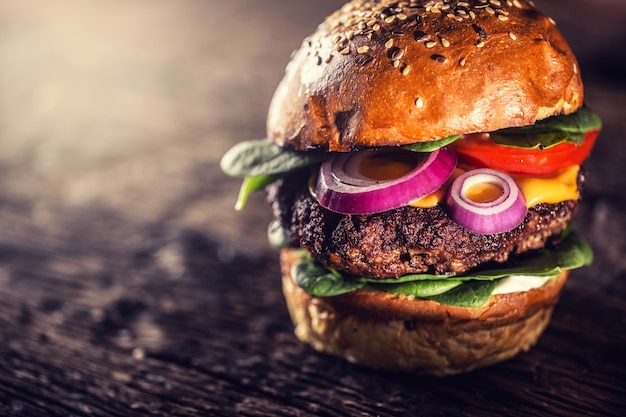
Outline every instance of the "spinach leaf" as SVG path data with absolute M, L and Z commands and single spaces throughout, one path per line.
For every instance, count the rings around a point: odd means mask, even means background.
M 420 142 L 401 146 L 402 148 L 410 151 L 417 152 L 432 152 L 449 144 L 459 139 L 462 135 L 452 135 L 445 138 L 433 141 L 425 142 Z
M 523 275 L 546 276 L 556 275 L 564 270 L 568 270 L 590 265 L 593 260 L 593 254 L 591 249 L 587 242 L 577 234 L 573 232 L 567 232 L 556 248 L 545 248 L 534 252 L 522 258 L 515 266 L 480 270 L 476 270 L 464 275 L 463 277 L 455 277 L 458 279 L 468 278 L 474 280 L 492 280 L 501 278 L 512 275 Z
M 268 138 L 264 139 L 245 141 L 237 144 L 227 151 L 221 160 L 220 165 L 223 172 L 230 176 L 243 178 L 289 172 L 301 168 L 317 163 L 328 157 L 331 153 L 320 151 L 310 151 L 304 152 L 287 150 L 277 145 Z
M 258 176 L 250 177 L 246 177 L 243 181 L 241 186 L 235 206 L 235 210 L 239 211 L 243 209 L 247 203 L 248 199 L 251 194 L 264 188 L 268 185 L 277 180 L 281 176 L 277 175 L 260 175 Z
M 537 130 L 538 131 L 557 130 L 572 133 L 579 133 L 586 132 L 590 130 L 599 129 L 602 127 L 602 122 L 599 116 L 587 107 L 582 107 L 576 112 L 568 115 L 554 116 L 544 120 L 540 121 L 533 126 L 524 127 L 523 129 Z
M 496 132 L 490 133 L 490 138 L 493 142 L 503 146 L 506 146 L 519 148 L 538 149 L 543 150 L 567 141 L 571 138 L 580 139 L 577 135 L 573 136 L 567 132 L 552 131 L 554 132 L 518 133 L 504 133 Z
M 602 122 L 598 115 L 586 107 L 583 107 L 576 112 L 568 115 L 554 116 L 540 121 L 533 125 L 503 129 L 490 133 L 490 138 L 496 143 L 501 145 L 521 148 L 544 149 L 565 142 L 580 144 L 583 142 L 586 132 L 592 130 L 601 128 Z
M 342 294 L 363 288 L 367 284 L 363 281 L 359 280 L 353 280 L 343 276 L 339 273 L 314 263 L 309 259 L 305 259 L 293 265 L 291 272 L 293 278 L 296 284 L 310 294 L 317 296 L 333 296 Z
M 464 283 L 464 284 L 442 294 L 427 297 L 423 297 L 445 305 L 473 308 L 479 307 L 483 305 L 487 302 L 497 285 L 497 281 L 470 281 Z
M 401 276 L 397 278 L 384 278 L 380 279 L 363 277 L 366 282 L 378 284 L 400 284 L 408 282 L 421 281 L 432 281 L 443 280 L 453 278 L 458 278 L 455 274 L 451 274 L 447 275 L 443 274 L 441 275 L 437 275 L 425 273 L 419 274 L 409 274 Z
M 373 283 L 373 287 L 385 292 L 425 298 L 445 293 L 463 284 L 463 281 L 451 279 L 441 279 L 443 280 L 419 281 L 407 282 L 396 284 L 377 285 Z

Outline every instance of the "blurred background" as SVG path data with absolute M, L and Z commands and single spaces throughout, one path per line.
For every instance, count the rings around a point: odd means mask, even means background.
M 174 222 L 173 227 L 196 227 L 214 234 L 229 252 L 245 238 L 245 247 L 253 251 L 266 251 L 263 224 L 269 214 L 261 204 L 252 204 L 247 213 L 237 214 L 231 211 L 239 183 L 220 174 L 217 163 L 225 150 L 239 140 L 264 137 L 266 108 L 291 53 L 324 17 L 343 3 L 339 0 L 308 1 L 204 0 L 112 0 L 108 1 L 62 0 L 52 2 L 41 0 L 16 1 L 0 0 L 0 203 L 0 223 L 8 227 L 16 214 L 35 231 L 63 236 L 74 227 L 83 230 L 83 223 L 71 220 L 82 214 L 95 222 Z M 587 103 L 603 116 L 607 124 L 590 163 L 589 195 L 624 199 L 620 191 L 624 185 L 624 146 L 615 146 L 626 132 L 626 83 L 626 58 L 621 47 L 626 43 L 624 3 L 618 0 L 570 1 L 541 0 L 540 7 L 556 20 L 578 57 L 586 85 Z M 624 229 L 620 214 L 601 204 L 586 216 L 599 227 L 593 243 L 607 254 L 613 268 L 624 270 L 625 239 L 619 237 Z

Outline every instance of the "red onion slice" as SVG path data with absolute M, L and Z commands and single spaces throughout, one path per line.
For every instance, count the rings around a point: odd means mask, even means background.
M 452 174 L 456 165 L 456 154 L 448 148 L 442 148 L 430 153 L 420 153 L 394 148 L 385 148 L 377 150 L 368 150 L 341 154 L 322 163 L 316 187 L 316 194 L 321 205 L 331 210 L 345 214 L 369 214 L 382 212 L 403 206 L 435 191 L 441 187 Z M 363 172 L 363 164 L 390 163 L 398 165 L 408 165 L 407 172 L 393 178 L 375 178 Z
M 480 234 L 493 234 L 506 232 L 515 228 L 522 222 L 526 215 L 527 209 L 524 196 L 516 183 L 508 174 L 495 170 L 486 168 L 469 171 L 461 175 L 454 180 L 449 188 L 446 200 L 449 215 L 454 221 L 470 230 Z M 473 187 L 480 184 L 486 184 L 499 189 L 500 195 L 493 199 L 489 198 L 485 202 L 478 201 L 469 195 Z

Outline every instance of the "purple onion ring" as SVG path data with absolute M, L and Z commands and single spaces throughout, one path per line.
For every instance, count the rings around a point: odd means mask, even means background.
M 370 214 L 386 211 L 406 205 L 437 190 L 449 179 L 453 172 L 457 161 L 456 154 L 448 148 L 442 148 L 430 153 L 418 153 L 395 148 L 385 148 L 377 150 L 370 150 L 341 154 L 322 163 L 316 187 L 316 194 L 321 205 L 333 211 L 345 214 Z M 414 158 L 415 167 L 400 177 L 387 180 L 378 180 L 370 178 L 360 172 L 360 165 L 364 158 L 380 155 L 387 158 L 397 152 L 399 156 Z
M 510 231 L 519 225 L 526 216 L 527 210 L 524 196 L 512 177 L 502 172 L 487 168 L 467 171 L 455 179 L 448 190 L 446 201 L 449 216 L 460 225 L 474 232 L 481 234 L 495 234 Z M 485 202 L 478 202 L 468 198 L 467 193 L 473 186 L 486 183 L 495 185 L 502 191 L 501 195 L 491 201 Z

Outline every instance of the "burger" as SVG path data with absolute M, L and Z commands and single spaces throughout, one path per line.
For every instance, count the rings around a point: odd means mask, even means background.
M 602 124 L 599 117 L 585 105 L 579 64 L 552 19 L 541 13 L 530 0 L 411 1 L 353 0 L 328 17 L 293 54 L 269 107 L 266 138 L 238 143 L 223 156 L 220 167 L 228 175 L 244 178 L 236 208 L 242 209 L 250 193 L 266 188 L 273 215 L 269 237 L 280 250 L 283 291 L 297 337 L 317 350 L 374 368 L 441 375 L 464 372 L 506 360 L 534 345 L 548 324 L 570 270 L 588 265 L 593 258 L 589 245 L 572 229 L 571 222 L 581 202 L 585 173 L 581 166 L 590 153 Z

